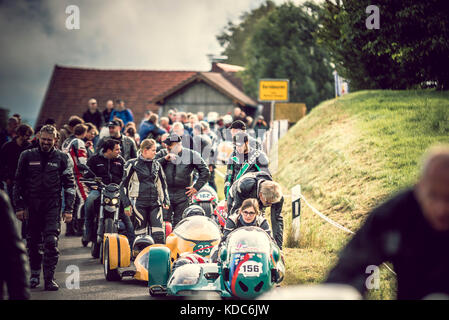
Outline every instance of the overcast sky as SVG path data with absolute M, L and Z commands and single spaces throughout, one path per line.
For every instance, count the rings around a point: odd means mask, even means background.
M 181 70 L 208 71 L 211 67 L 206 54 L 219 54 L 221 49 L 215 37 L 226 25 L 228 21 L 239 22 L 239 16 L 243 13 L 259 6 L 264 0 L 97 0 L 93 1 L 59 0 L 33 1 L 17 0 L 0 0 L 0 93 L 0 106 L 13 112 L 17 112 L 33 124 L 39 110 L 55 64 L 82 67 L 116 69 Z M 76 5 L 80 11 L 80 30 L 67 30 L 66 25 L 67 15 L 66 8 L 70 5 Z M 274 0 L 279 5 L 286 0 Z M 297 0 L 293 3 L 303 2 Z

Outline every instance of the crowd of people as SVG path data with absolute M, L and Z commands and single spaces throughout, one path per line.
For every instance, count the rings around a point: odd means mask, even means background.
M 238 107 L 231 113 L 219 118 L 217 113 L 188 113 L 170 110 L 165 118 L 148 111 L 138 127 L 133 121 L 132 111 L 126 108 L 122 100 L 108 101 L 104 112 L 99 111 L 95 99 L 90 99 L 87 111 L 81 116 L 73 115 L 58 131 L 53 120 L 49 118 L 35 133 L 31 126 L 21 123 L 20 115 L 14 115 L 8 121 L 7 128 L 0 133 L 1 150 L 0 155 L 0 222 L 2 243 L 6 244 L 5 263 L 1 263 L 0 298 L 3 297 L 3 283 L 7 284 L 9 299 L 26 299 L 30 297 L 29 289 L 39 286 L 42 270 L 45 290 L 59 290 L 54 275 L 59 256 L 58 241 L 61 229 L 61 216 L 66 225 L 66 236 L 80 236 L 87 241 L 91 241 L 90 229 L 95 215 L 94 204 L 99 196 L 98 191 L 88 189 L 82 181 L 87 169 L 106 184 L 113 183 L 120 185 L 121 210 L 119 215 L 126 227 L 126 232 L 130 245 L 139 234 L 150 233 L 156 243 L 165 243 L 164 221 L 169 221 L 175 227 L 190 204 L 190 198 L 208 183 L 215 189 L 214 172 L 216 165 L 217 144 L 221 141 L 232 142 L 233 149 L 226 162 L 224 192 L 228 214 L 222 242 L 231 231 L 242 226 L 257 226 L 268 232 L 281 250 L 284 230 L 282 211 L 284 199 L 280 185 L 274 181 L 269 169 L 267 156 L 262 149 L 263 131 L 269 128 L 261 117 L 255 125 Z M 449 241 L 449 147 L 432 149 L 425 158 L 418 183 L 379 206 L 370 213 L 366 221 L 343 250 L 337 263 L 326 278 L 325 282 L 350 284 L 362 293 L 366 292 L 366 267 L 390 260 L 397 273 L 399 299 L 420 299 L 434 292 L 449 294 L 448 259 L 445 248 Z M 271 206 L 271 227 L 261 212 Z M 22 221 L 21 235 L 14 228 L 14 218 Z
M 222 117 L 217 112 L 195 113 L 169 110 L 167 116 L 160 116 L 148 110 L 140 123 L 136 126 L 132 110 L 126 107 L 123 100 L 108 100 L 104 109 L 101 113 L 95 99 L 89 99 L 86 111 L 81 115 L 72 115 L 65 124 L 56 129 L 54 119 L 48 119 L 35 132 L 31 126 L 22 123 L 18 114 L 9 119 L 7 128 L 1 134 L 2 142 L 0 160 L 1 187 L 9 197 L 17 219 L 23 222 L 20 238 L 26 243 L 29 263 L 29 287 L 34 288 L 39 287 L 42 270 L 45 290 L 59 290 L 54 275 L 59 256 L 58 241 L 61 229 L 61 217 L 66 226 L 65 236 L 80 236 L 85 242 L 94 241 L 92 224 L 97 213 L 95 204 L 99 197 L 99 191 L 88 187 L 83 179 L 93 174 L 105 184 L 114 183 L 120 186 L 120 218 L 124 224 L 130 245 L 139 235 L 150 234 L 155 243 L 165 243 L 164 221 L 171 222 L 173 229 L 180 222 L 194 195 L 207 183 L 216 190 L 215 171 L 218 161 L 218 147 L 221 142 L 229 143 L 233 150 L 224 163 L 227 167 L 224 191 L 230 218 L 226 226 L 226 231 L 244 225 L 259 225 L 264 221 L 263 228 L 272 235 L 264 218 L 255 218 L 263 208 L 272 206 L 271 219 L 275 241 L 282 249 L 283 223 L 281 212 L 283 200 L 281 188 L 272 178 L 268 168 L 268 159 L 262 149 L 264 134 L 269 128 L 261 115 L 255 122 L 238 107 Z M 246 210 L 248 198 L 252 201 L 253 211 Z M 232 187 L 238 183 L 242 184 L 243 188 Z

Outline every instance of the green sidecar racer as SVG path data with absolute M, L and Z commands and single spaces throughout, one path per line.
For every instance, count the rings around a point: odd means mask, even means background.
M 151 295 L 160 294 L 171 296 L 185 296 L 217 298 L 234 298 L 253 299 L 268 291 L 283 280 L 285 269 L 284 260 L 278 247 L 269 235 L 259 227 L 241 227 L 230 233 L 226 240 L 219 248 L 213 248 L 218 251 L 218 263 L 187 263 L 180 265 L 175 261 L 172 265 L 168 279 L 159 279 L 160 283 L 149 283 Z M 156 247 L 149 250 L 162 250 Z

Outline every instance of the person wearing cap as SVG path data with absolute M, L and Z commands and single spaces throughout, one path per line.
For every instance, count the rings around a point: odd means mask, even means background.
M 181 122 L 175 122 L 172 127 L 172 132 L 176 134 L 181 137 L 182 143 L 183 148 L 193 149 L 193 139 L 192 135 L 190 135 Z
M 179 135 L 172 133 L 163 141 L 167 148 L 160 151 L 155 155 L 164 170 L 166 177 L 168 188 L 168 192 L 170 200 L 170 206 L 172 210 L 173 229 L 181 219 L 183 211 L 189 206 L 189 198 L 197 193 L 207 182 L 209 178 L 209 170 L 204 160 L 199 153 L 195 151 L 182 146 L 181 139 Z M 193 174 L 194 170 L 198 170 L 198 179 L 193 184 Z
M 97 153 L 103 149 L 103 145 L 106 140 L 110 138 L 119 141 L 120 145 L 121 153 L 122 156 L 126 161 L 137 157 L 137 148 L 135 143 L 133 139 L 122 134 L 121 131 L 121 127 L 119 121 L 113 120 L 108 123 L 109 132 L 110 136 L 104 137 L 99 140 L 96 150 Z
M 449 297 L 449 257 L 447 249 L 449 245 L 449 145 L 433 146 L 424 156 L 420 176 L 416 184 L 401 191 L 374 209 L 368 216 L 364 223 L 339 254 L 339 259 L 327 276 L 325 283 L 337 283 L 351 285 L 362 294 L 373 288 L 373 270 L 368 271 L 368 267 L 375 267 L 387 261 L 391 262 L 397 275 L 397 300 L 415 300 L 427 298 L 434 294 L 444 294 L 446 301 Z
M 229 190 L 233 183 L 246 173 L 253 172 L 264 171 L 271 175 L 268 166 L 269 163 L 268 158 L 262 150 L 251 147 L 250 140 L 251 137 L 244 131 L 238 131 L 233 137 L 234 150 L 229 159 L 228 158 L 224 189 L 225 198 L 228 199 Z
M 217 133 L 221 141 L 232 141 L 232 136 L 230 131 L 230 127 L 232 123 L 232 116 L 228 114 L 224 116 L 223 117 L 222 122 L 223 120 L 223 126 L 218 128 Z
M 232 138 L 233 137 L 238 133 L 242 132 L 247 133 L 247 128 L 246 124 L 242 121 L 241 120 L 237 120 L 232 123 L 230 127 L 229 127 Z M 259 142 L 259 141 L 249 135 L 248 137 L 249 141 L 250 147 L 254 149 L 262 150 L 262 146 Z
M 261 114 L 257 117 L 257 121 L 254 127 L 255 135 L 256 139 L 260 138 L 263 139 L 266 131 L 267 132 L 270 128 L 269 125 L 265 122 L 264 118 Z

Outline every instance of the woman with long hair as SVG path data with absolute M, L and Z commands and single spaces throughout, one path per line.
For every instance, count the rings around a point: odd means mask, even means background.
M 136 236 L 148 234 L 152 236 L 155 243 L 165 244 L 165 232 L 162 209 L 168 209 L 169 205 L 169 199 L 165 174 L 159 162 L 154 160 L 156 152 L 156 141 L 152 139 L 144 139 L 140 146 L 140 154 L 137 158 L 129 160 L 125 165 L 125 169 L 124 178 L 121 185 L 121 196 L 123 203 L 125 214 L 132 217 Z

